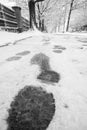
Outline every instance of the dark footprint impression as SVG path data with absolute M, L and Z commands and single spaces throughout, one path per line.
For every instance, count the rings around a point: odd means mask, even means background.
M 87 44 L 83 44 L 82 46 L 86 46 L 87 48 Z
M 62 46 L 58 45 L 55 45 L 53 49 L 53 52 L 58 53 L 62 53 L 64 49 L 65 51 L 66 49 L 66 48 Z
M 49 57 L 42 53 L 37 53 L 39 54 L 36 54 L 32 57 L 31 62 L 32 65 L 35 64 L 39 66 L 41 70 L 42 71 L 46 70 L 50 70 L 51 68 L 49 64 Z
M 54 49 L 58 49 L 65 50 L 66 48 L 62 46 L 58 45 L 56 45 L 55 44 Z
M 46 42 L 50 41 L 50 38 L 43 38 L 42 42 L 43 41 Z
M 83 43 L 87 43 L 87 39 L 85 38 L 83 39 L 78 39 L 78 41 Z
M 19 91 L 18 95 L 15 97 L 10 106 L 10 109 L 8 111 L 9 114 L 7 119 L 6 119 L 8 126 L 7 130 L 45 130 L 47 129 L 49 125 L 52 120 L 55 113 L 55 101 L 52 93 L 48 93 L 44 90 L 43 89 L 43 88 L 35 86 L 26 86 L 20 91 Z
M 50 44 L 50 39 L 48 38 L 46 39 L 45 37 L 42 41 L 44 46 L 45 45 Z
M 60 50 L 56 50 L 58 49 L 54 50 L 53 51 L 53 52 L 58 53 L 62 53 L 64 51 Z
M 49 70 L 45 70 L 45 71 L 40 73 L 37 78 L 38 79 L 42 81 L 53 83 L 58 83 L 59 79 L 60 81 L 60 76 L 57 72 Z
M 60 79 L 60 74 L 52 70 L 51 69 L 50 63 L 49 59 L 50 61 L 49 57 L 42 53 L 38 53 L 40 54 L 35 54 L 37 55 L 33 56 L 31 60 L 31 64 L 35 64 L 39 65 L 41 72 L 37 77 L 37 79 L 38 79 L 45 83 L 49 83 L 53 84 L 54 83 L 58 83 L 58 82 Z
M 84 49 L 87 49 L 87 44 L 84 44 L 82 45 Z
M 9 58 L 5 60 L 7 61 L 13 61 L 20 60 L 22 58 L 18 56 L 14 56 L 13 57 L 9 57 Z
M 31 52 L 29 51 L 25 51 L 15 54 L 19 56 L 24 56 L 29 54 Z
M 78 49 L 87 49 L 87 44 L 83 44 L 82 46 L 77 48 Z
M 17 53 L 16 56 L 10 57 L 7 59 L 5 60 L 8 61 L 13 61 L 18 60 L 22 58 L 21 56 L 24 56 L 29 54 L 31 52 L 29 51 L 22 51 L 24 52 Z
M 46 42 L 44 42 L 43 45 L 47 45 L 50 44 L 50 41 Z

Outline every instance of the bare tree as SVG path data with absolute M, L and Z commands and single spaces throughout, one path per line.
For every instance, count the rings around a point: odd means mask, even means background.
M 66 31 L 68 31 L 69 27 L 70 20 L 72 9 L 74 1 L 75 0 L 71 0 L 70 9 L 69 11 L 67 24 Z
M 44 31 L 45 29 L 44 20 L 45 14 L 49 8 L 49 4 L 51 0 L 48 0 L 43 2 L 37 3 L 37 12 L 38 26 L 39 30 Z
M 29 19 L 30 23 L 30 28 L 33 29 L 33 23 L 37 28 L 36 20 L 36 16 L 35 5 L 37 2 L 41 2 L 45 0 L 39 0 L 33 1 L 35 0 L 29 0 L 28 3 L 29 11 L 30 17 L 30 21 Z

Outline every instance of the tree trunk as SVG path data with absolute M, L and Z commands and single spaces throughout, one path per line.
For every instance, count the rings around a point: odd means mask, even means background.
M 30 23 L 30 28 L 33 29 L 33 25 L 35 25 L 37 28 L 36 20 L 35 9 L 35 5 L 37 2 L 41 2 L 45 0 L 39 0 L 33 1 L 35 0 L 29 0 L 28 3 L 29 11 L 30 17 L 30 21 L 29 19 Z
M 74 0 L 71 0 L 70 8 L 68 18 L 66 30 L 66 33 L 69 29 L 69 27 L 71 15 L 73 4 Z
M 30 23 L 30 28 L 33 29 L 33 23 L 36 27 L 36 23 L 35 10 L 35 4 L 34 0 L 30 0 L 28 3 L 29 11 L 30 17 L 30 21 L 29 19 Z
M 42 19 L 42 31 L 44 31 L 44 19 Z

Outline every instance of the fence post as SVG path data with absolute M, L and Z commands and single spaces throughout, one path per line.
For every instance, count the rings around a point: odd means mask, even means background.
M 18 31 L 19 33 L 23 31 L 22 28 L 22 24 L 21 11 L 21 7 L 17 6 L 14 6 L 12 7 L 15 12 L 16 17 L 18 26 Z

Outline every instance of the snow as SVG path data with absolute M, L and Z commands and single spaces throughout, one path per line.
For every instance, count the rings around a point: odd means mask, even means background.
M 5 120 L 8 115 L 8 110 L 11 102 L 20 89 L 24 87 L 26 85 L 34 85 L 38 86 L 39 85 L 41 86 L 49 92 L 52 92 L 54 95 L 56 106 L 56 111 L 52 121 L 49 126 L 47 130 L 87 130 L 87 76 L 87 38 L 86 34 L 75 34 L 77 33 L 70 34 L 72 33 L 64 34 L 49 34 L 41 33 L 38 31 L 33 32 L 33 33 L 28 31 L 21 34 L 16 34 L 4 32 L 0 32 L 0 47 L 0 60 L 0 130 L 6 130 L 7 127 L 6 120 Z M 40 72 L 39 66 L 35 65 L 31 65 L 30 61 L 32 57 L 36 54 L 41 52 L 45 54 L 50 57 L 50 63 L 52 70 L 53 70 L 59 73 L 61 78 L 59 82 L 53 85 L 49 84 L 43 83 L 36 79 L 37 76 Z M 22 55 L 18 57 L 21 57 L 17 60 L 8 61 L 8 58 L 15 57 L 17 57 L 17 54 L 25 51 L 27 51 L 31 52 L 24 56 Z M 57 46 L 55 50 L 55 45 L 64 47 L 67 49 L 63 50 L 60 54 L 54 51 L 59 49 L 57 49 Z M 3 46 L 1 45 L 6 45 L 8 42 L 12 43 L 7 46 Z
M 38 35 L 37 31 L 38 32 L 38 30 L 36 31 L 27 31 L 26 33 L 26 31 L 22 33 L 13 33 L 4 31 L 0 31 L 0 46 L 9 45 L 7 44 L 12 44 L 17 41 L 20 40 L 24 39 L 28 37 L 31 37 L 33 35 Z M 40 33 L 40 32 L 39 31 L 39 33 Z

